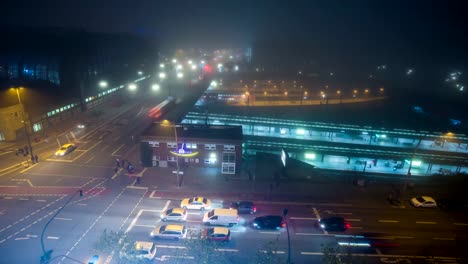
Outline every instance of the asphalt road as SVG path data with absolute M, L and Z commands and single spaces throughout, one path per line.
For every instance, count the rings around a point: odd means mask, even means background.
M 66 204 L 49 225 L 43 236 L 45 250 L 54 249 L 52 263 L 76 263 L 72 259 L 85 263 L 93 254 L 99 254 L 94 248 L 104 230 L 120 232 L 130 241 L 138 240 L 151 241 L 149 234 L 154 227 L 162 224 L 158 215 L 165 209 L 178 206 L 181 199 L 156 198 L 151 195 L 151 187 L 141 187 L 123 169 L 115 173 L 115 158 L 126 159 L 137 165 L 138 146 L 134 138 L 151 122 L 146 115 L 148 109 L 164 99 L 160 97 L 131 103 L 124 109 L 105 120 L 95 120 L 89 123 L 85 129 L 78 130 L 74 127 L 64 133 L 59 139 L 60 143 L 51 141 L 37 146 L 36 150 L 40 157 L 40 163 L 24 168 L 13 167 L 1 172 L 0 183 L 0 251 L 2 255 L 1 263 L 38 263 L 42 254 L 41 235 L 47 222 L 62 206 Z M 364 258 L 369 263 L 418 263 L 428 255 L 438 256 L 445 263 L 456 263 L 454 257 L 459 256 L 460 251 L 456 244 L 456 236 L 468 233 L 468 216 L 462 213 L 449 213 L 436 209 L 416 209 L 407 205 L 403 208 L 383 204 L 376 206 L 376 202 L 362 203 L 344 203 L 334 199 L 334 192 L 323 198 L 328 203 L 278 201 L 274 203 L 256 200 L 258 212 L 254 215 L 242 215 L 239 225 L 231 228 L 232 241 L 216 248 L 216 255 L 233 263 L 248 263 L 262 250 L 272 250 L 274 257 L 285 262 L 288 256 L 288 242 L 286 230 L 256 230 L 250 226 L 255 215 L 282 214 L 283 208 L 289 208 L 288 223 L 292 263 L 319 263 L 323 258 L 322 244 L 335 248 L 338 242 L 379 242 L 378 247 L 348 247 L 340 250 L 352 253 L 351 258 Z M 157 241 L 156 260 L 172 263 L 184 261 L 193 264 L 198 252 L 190 249 L 186 241 Z M 333 215 L 343 216 L 352 226 L 347 232 L 325 232 L 317 227 L 317 219 Z M 191 230 L 199 230 L 203 228 L 201 212 L 191 211 L 185 225 Z M 63 157 L 54 157 L 58 145 L 68 141 L 76 142 L 77 149 Z M 211 198 L 215 207 L 226 207 L 232 202 L 221 194 Z M 118 263 L 118 251 L 113 254 L 100 254 L 101 263 Z M 14 161 L 2 157 L 2 164 L 8 164 Z M 79 190 L 83 190 L 83 196 L 79 196 Z M 192 194 L 187 190 L 187 197 Z

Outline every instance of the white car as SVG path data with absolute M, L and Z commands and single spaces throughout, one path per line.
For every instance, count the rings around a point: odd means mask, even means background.
M 415 197 L 410 200 L 410 203 L 415 207 L 419 207 L 432 208 L 437 207 L 437 203 L 436 202 L 433 198 L 426 196 L 418 196 L 420 197 Z
M 156 239 L 166 239 L 178 241 L 180 239 L 185 239 L 187 235 L 187 230 L 184 225 L 180 225 L 168 224 L 169 225 L 164 225 L 155 227 L 150 234 L 150 236 Z
M 132 245 L 128 244 L 130 243 L 125 243 L 122 249 L 119 254 L 120 259 L 133 260 L 153 260 L 155 256 L 156 252 L 156 244 L 152 242 L 137 241 Z
M 187 198 L 182 200 L 180 206 L 181 208 L 186 209 L 191 209 L 200 210 L 202 211 L 206 209 L 211 209 L 211 202 L 209 199 L 202 197 L 195 197 L 191 198 Z

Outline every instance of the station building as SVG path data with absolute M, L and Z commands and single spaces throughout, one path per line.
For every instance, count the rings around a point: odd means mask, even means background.
M 242 147 L 243 135 L 241 126 L 203 125 L 180 124 L 174 125 L 170 125 L 162 123 L 155 123 L 144 132 L 141 137 L 141 160 L 143 165 L 147 167 L 169 167 L 182 169 L 189 166 L 204 167 L 209 167 L 218 169 L 221 174 L 227 174 L 236 175 L 240 174 L 242 158 Z

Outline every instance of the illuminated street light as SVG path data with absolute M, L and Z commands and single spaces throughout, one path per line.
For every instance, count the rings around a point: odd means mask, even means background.
M 162 79 L 162 80 L 166 78 L 166 73 L 164 72 L 160 72 L 159 74 L 159 78 Z
M 130 88 L 128 89 L 133 91 L 137 89 L 137 85 L 132 83 L 133 84 L 129 84 L 128 88 Z
M 184 67 L 180 64 L 179 63 L 176 67 L 177 70 L 182 70 L 183 68 Z
M 158 84 L 153 84 L 152 86 L 152 90 L 155 91 L 159 91 L 160 89 L 160 85 Z
M 192 60 L 188 60 L 188 64 L 191 65 L 193 64 Z
M 216 81 L 212 81 L 210 85 L 213 87 L 217 87 L 217 85 L 218 85 Z
M 173 64 L 176 64 L 177 62 L 176 58 L 175 60 L 174 58 L 172 61 Z
M 160 64 L 159 67 L 161 68 L 165 68 L 165 65 L 164 64 Z
M 201 64 L 205 64 L 205 61 L 203 60 L 202 59 Z
M 142 75 L 144 73 L 142 71 L 138 71 L 138 75 Z
M 101 88 L 106 88 L 108 85 L 109 84 L 105 81 L 101 81 L 100 80 L 99 85 Z
M 182 72 L 178 72 L 177 74 L 177 78 L 180 79 L 184 77 L 184 74 Z
M 237 71 L 239 70 L 239 66 L 237 65 L 235 65 L 234 70 Z
M 198 69 L 197 68 L 197 66 L 193 64 L 192 66 L 191 64 L 191 69 L 194 70 Z

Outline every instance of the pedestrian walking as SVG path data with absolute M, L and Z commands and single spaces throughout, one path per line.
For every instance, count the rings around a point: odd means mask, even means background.
M 117 168 L 118 167 L 120 167 L 120 161 L 117 157 L 115 160 Z
M 34 157 L 36 163 L 38 163 L 38 156 L 36 153 Z

